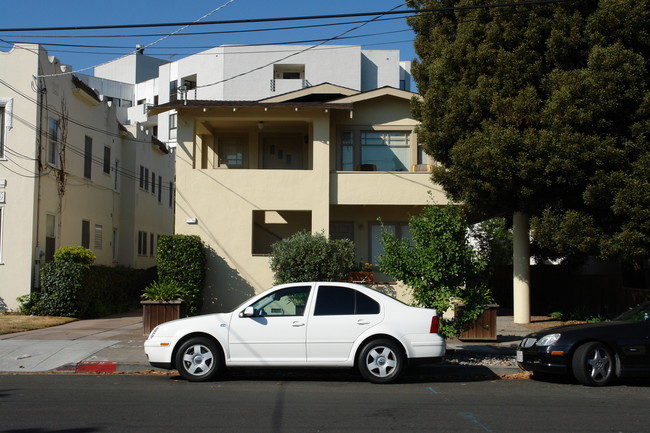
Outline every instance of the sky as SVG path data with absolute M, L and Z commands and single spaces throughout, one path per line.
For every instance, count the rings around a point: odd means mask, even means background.
M 93 0 L 82 2 L 75 0 L 42 1 L 24 0 L 13 3 L 0 14 L 0 50 L 7 51 L 16 42 L 40 43 L 63 63 L 71 65 L 73 70 L 90 74 L 93 67 L 133 52 L 137 43 L 146 46 L 145 54 L 169 60 L 176 60 L 218 45 L 231 44 L 318 44 L 325 40 L 337 37 L 342 38 L 330 41 L 325 45 L 360 45 L 363 49 L 400 50 L 400 60 L 413 60 L 416 56 L 413 47 L 414 34 L 407 24 L 404 15 L 387 15 L 371 21 L 375 16 L 352 17 L 329 19 L 191 26 L 183 30 L 181 26 L 123 29 L 35 31 L 9 31 L 15 29 L 72 26 L 114 25 L 195 22 L 205 15 L 214 12 L 201 21 L 244 20 L 267 18 L 294 17 L 407 10 L 402 0 L 329 0 L 316 2 L 308 0 L 205 0 L 183 1 L 159 0 L 155 2 L 126 0 L 101 1 Z M 208 34 L 190 35 L 199 32 Z

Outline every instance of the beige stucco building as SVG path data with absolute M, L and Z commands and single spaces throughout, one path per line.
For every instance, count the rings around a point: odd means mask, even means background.
M 386 228 L 406 237 L 408 218 L 418 213 L 426 204 L 447 202 L 443 191 L 431 183 L 428 156 L 423 153 L 414 130 L 416 122 L 410 115 L 410 99 L 418 96 L 408 91 L 385 87 L 364 92 L 326 83 L 256 101 L 183 100 L 163 104 L 153 109 L 152 113 L 173 112 L 176 119 L 176 233 L 198 234 L 209 247 L 206 309 L 223 310 L 233 307 L 247 297 L 271 286 L 274 280 L 269 265 L 270 244 L 301 230 L 324 233 L 333 238 L 349 238 L 355 241 L 357 260 L 373 263 L 382 249 L 379 242 L 380 218 Z M 395 286 L 386 284 L 383 288 L 401 297 L 406 295 Z M 378 281 L 387 281 L 386 277 L 376 275 Z
M 82 245 L 91 249 L 97 256 L 97 264 L 108 265 L 116 264 L 140 268 L 154 266 L 157 236 L 173 232 L 173 160 L 164 144 L 151 136 L 136 122 L 118 122 L 115 107 L 70 72 L 70 67 L 62 64 L 38 45 L 20 44 L 5 52 L 0 52 L 0 310 L 15 310 L 19 305 L 16 298 L 38 288 L 38 273 L 41 266 L 51 260 L 54 251 L 63 246 Z

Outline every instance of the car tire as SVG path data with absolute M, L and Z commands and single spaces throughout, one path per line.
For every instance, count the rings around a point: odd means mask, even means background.
M 615 377 L 615 359 L 610 349 L 602 343 L 598 342 L 589 342 L 578 347 L 574 354 L 572 361 L 573 374 L 578 381 L 585 385 L 592 386 L 605 386 L 611 384 Z
M 365 344 L 359 354 L 357 361 L 359 370 L 362 376 L 370 382 L 381 384 L 393 382 L 398 378 L 403 368 L 405 361 L 405 356 L 401 347 L 393 341 L 386 339 L 376 339 Z
M 193 382 L 208 381 L 214 379 L 220 371 L 223 365 L 223 357 L 221 349 L 215 342 L 210 339 L 202 337 L 195 337 L 184 342 L 179 348 L 176 354 L 175 361 L 175 365 L 180 375 L 187 380 Z

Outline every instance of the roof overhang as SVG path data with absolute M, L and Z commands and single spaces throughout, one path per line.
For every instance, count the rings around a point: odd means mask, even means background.
M 149 111 L 149 115 L 154 115 L 173 110 L 178 111 L 188 109 L 229 109 L 252 108 L 273 109 L 278 108 L 299 110 L 300 109 L 326 109 L 349 110 L 353 108 L 352 103 L 327 102 L 283 102 L 279 103 L 250 101 L 229 101 L 207 100 L 184 100 L 182 101 L 176 101 L 152 107 Z

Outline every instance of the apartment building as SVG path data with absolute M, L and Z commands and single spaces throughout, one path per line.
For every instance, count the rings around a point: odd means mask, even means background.
M 134 97 L 125 103 L 125 117 L 137 119 L 173 151 L 176 163 L 175 232 L 199 235 L 208 247 L 208 270 L 205 311 L 229 310 L 247 297 L 269 287 L 273 281 L 268 259 L 272 244 L 301 230 L 322 232 L 333 238 L 348 238 L 355 241 L 357 260 L 374 263 L 382 248 L 379 238 L 382 227 L 408 237 L 408 219 L 430 203 L 446 204 L 446 199 L 440 187 L 430 182 L 428 155 L 424 154 L 414 131 L 417 123 L 410 114 L 410 99 L 418 96 L 410 91 L 410 63 L 401 61 L 397 50 L 363 50 L 358 46 L 258 46 L 252 47 L 220 46 L 174 62 L 155 64 L 142 51 L 96 68 L 94 77 L 85 78 L 91 86 L 107 90 L 117 82 L 131 80 Z M 385 284 L 380 288 L 400 297 L 408 296 L 397 285 Z M 138 65 L 149 72 L 127 71 Z M 376 275 L 378 281 L 389 282 L 387 276 Z
M 15 310 L 18 306 L 16 298 L 39 288 L 38 274 L 42 265 L 51 260 L 55 251 L 62 246 L 81 245 L 94 251 L 98 265 L 121 265 L 143 268 L 155 265 L 155 250 L 158 235 L 173 233 L 174 194 L 173 157 L 167 147 L 136 121 L 120 122 L 117 116 L 118 106 L 95 91 L 64 65 L 38 45 L 18 44 L 8 51 L 0 53 L 0 310 Z

